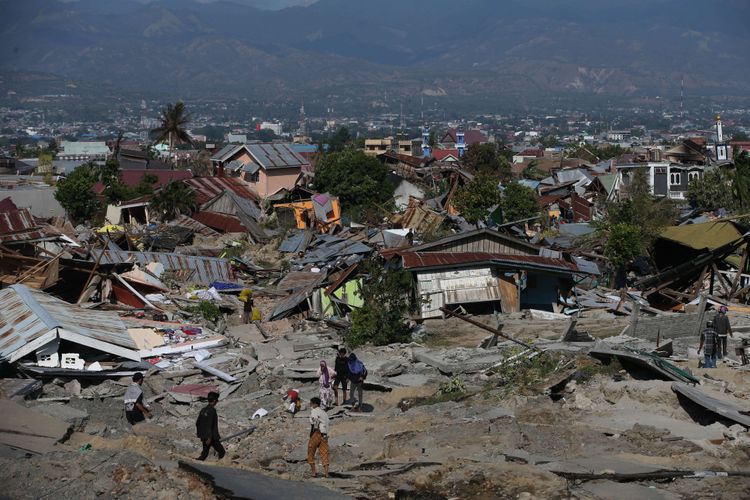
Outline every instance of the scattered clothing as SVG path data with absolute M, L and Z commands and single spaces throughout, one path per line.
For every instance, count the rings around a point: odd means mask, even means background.
M 287 390 L 287 399 L 288 397 L 290 402 L 287 409 L 290 413 L 295 414 L 301 409 L 301 400 L 298 391 L 291 389 Z

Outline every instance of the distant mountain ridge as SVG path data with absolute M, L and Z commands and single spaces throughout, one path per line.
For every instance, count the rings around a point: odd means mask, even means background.
M 432 89 L 451 96 L 530 96 L 554 92 L 622 96 L 648 94 L 675 95 L 684 76 L 686 88 L 692 93 L 750 96 L 750 66 L 748 62 L 750 2 L 739 0 L 716 0 L 710 3 L 693 0 L 576 0 L 560 1 L 538 0 L 320 0 L 308 6 L 271 11 L 222 0 L 209 3 L 185 0 L 159 0 L 146 3 L 116 0 L 81 0 L 63 3 L 55 0 L 0 0 L 0 32 L 5 43 L 0 44 L 0 70 L 36 71 L 102 81 L 141 91 L 168 88 L 193 95 L 232 94 L 274 97 L 281 93 L 350 91 L 363 96 L 384 90 L 412 95 Z M 239 0 L 258 6 L 270 6 L 270 0 Z

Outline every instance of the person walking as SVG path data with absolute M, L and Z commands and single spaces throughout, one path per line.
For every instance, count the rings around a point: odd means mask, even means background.
M 310 435 L 307 452 L 307 460 L 311 468 L 311 474 L 314 478 L 317 476 L 315 455 L 317 450 L 320 450 L 320 457 L 324 470 L 324 476 L 328 478 L 329 468 L 329 448 L 328 441 L 329 419 L 327 414 L 320 406 L 321 402 L 319 398 L 313 397 L 310 402 L 312 410 L 309 418 L 310 424 Z
M 726 306 L 722 305 L 713 320 L 715 330 L 717 334 L 718 338 L 717 359 L 721 359 L 727 356 L 728 335 L 733 337 L 730 321 L 726 314 L 727 310 L 728 310 Z
M 718 348 L 718 336 L 713 327 L 713 322 L 708 320 L 706 328 L 702 332 L 700 338 L 700 344 L 697 352 L 700 356 L 701 350 L 704 350 L 704 361 L 703 368 L 716 368 L 716 356 Z
M 335 360 L 335 370 L 336 374 L 334 379 L 333 386 L 335 400 L 334 405 L 338 406 L 339 402 L 338 391 L 338 387 L 341 386 L 342 390 L 342 401 L 346 400 L 346 396 L 349 376 L 347 351 L 346 348 L 340 347 Z
M 254 301 L 252 295 L 252 291 L 249 289 L 243 289 L 239 295 L 239 300 L 243 302 L 243 323 L 248 324 L 252 322 L 253 309 L 254 305 Z
M 128 422 L 132 425 L 144 421 L 146 417 L 152 418 L 152 414 L 143 403 L 143 392 L 141 387 L 145 378 L 142 373 L 138 372 L 132 376 L 132 383 L 126 390 L 124 397 L 125 415 Z
M 349 399 L 354 405 L 351 411 L 361 411 L 363 402 L 363 385 L 367 375 L 367 371 L 363 363 L 358 359 L 353 352 L 349 356 L 347 365 L 349 370 L 350 390 L 350 394 Z M 354 402 L 354 393 L 356 389 L 358 396 L 355 405 Z
M 221 443 L 218 428 L 218 416 L 215 407 L 218 402 L 219 394 L 215 392 L 209 392 L 207 397 L 208 403 L 200 412 L 196 421 L 197 437 L 201 440 L 202 446 L 202 451 L 197 460 L 202 461 L 206 459 L 212 446 L 217 453 L 220 460 L 225 456 L 225 450 Z
M 319 392 L 322 408 L 325 410 L 331 409 L 334 397 L 334 392 L 332 386 L 332 382 L 337 373 L 334 370 L 328 367 L 325 360 L 321 360 L 317 373 L 319 377 Z

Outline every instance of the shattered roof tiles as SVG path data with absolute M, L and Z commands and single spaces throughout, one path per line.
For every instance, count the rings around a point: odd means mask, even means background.
M 230 190 L 242 198 L 253 201 L 257 201 L 258 197 L 245 183 L 238 178 L 232 177 L 195 177 L 182 181 L 186 184 L 194 188 L 196 193 L 196 202 L 200 205 L 206 203 L 225 191 Z

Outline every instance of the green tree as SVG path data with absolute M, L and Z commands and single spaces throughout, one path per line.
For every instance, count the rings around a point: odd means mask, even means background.
M 533 189 L 518 183 L 514 182 L 506 185 L 503 194 L 501 205 L 503 213 L 503 217 L 506 222 L 510 222 L 529 218 L 538 215 L 540 211 L 539 199 L 537 194 Z
M 745 151 L 736 153 L 734 158 L 735 168 L 732 181 L 732 194 L 736 204 L 740 211 L 744 214 L 750 211 L 750 153 Z
M 510 163 L 505 155 L 498 153 L 495 144 L 490 143 L 486 144 L 473 144 L 469 146 L 463 159 L 463 163 L 470 171 L 487 175 L 503 180 L 509 180 L 511 175 Z
M 177 181 L 171 181 L 157 192 L 152 199 L 150 205 L 151 211 L 160 218 L 163 222 L 172 220 L 181 214 L 188 214 L 192 212 L 195 207 L 195 191 L 184 183 Z
M 264 142 L 271 142 L 278 137 L 273 130 L 264 128 L 259 130 L 256 135 L 257 135 L 259 141 Z
M 71 218 L 78 223 L 89 221 L 101 208 L 100 204 L 92 189 L 98 178 L 95 168 L 90 162 L 77 167 L 64 179 L 59 182 L 55 193 L 55 197 Z
M 153 185 L 158 179 L 154 174 L 146 174 L 137 186 L 132 187 L 125 184 L 122 180 L 122 173 L 117 160 L 113 159 L 109 159 L 102 165 L 95 166 L 95 171 L 98 180 L 104 185 L 103 195 L 108 203 L 115 203 L 132 199 L 153 193 Z
M 366 155 L 360 150 L 347 149 L 343 151 L 326 154 L 319 161 L 316 167 L 314 183 L 315 189 L 321 192 L 329 192 L 334 195 L 338 196 L 345 210 L 352 216 L 359 215 L 366 211 L 377 210 L 378 206 L 391 201 L 393 197 L 394 187 L 388 180 L 389 169 L 375 158 Z
M 617 223 L 610 227 L 608 238 L 604 249 L 604 253 L 614 267 L 621 269 L 634 259 L 639 256 L 643 255 L 646 251 L 645 242 L 643 238 L 639 227 L 628 223 Z
M 345 127 L 341 127 L 329 140 L 329 152 L 340 152 L 348 148 L 352 140 L 349 130 Z
M 178 101 L 177 103 L 168 105 L 162 109 L 159 126 L 151 130 L 151 136 L 155 142 L 167 141 L 169 145 L 170 157 L 171 160 L 174 147 L 178 144 L 186 143 L 191 144 L 192 140 L 186 129 L 187 124 L 190 122 L 190 117 L 186 114 L 184 102 Z
M 465 218 L 467 222 L 478 226 L 479 222 L 483 221 L 488 217 L 490 208 L 500 204 L 502 195 L 498 187 L 498 183 L 497 179 L 486 174 L 479 174 L 457 191 L 453 202 L 455 207 L 461 214 Z
M 692 206 L 707 210 L 715 210 L 721 208 L 732 209 L 735 203 L 732 191 L 732 180 L 726 173 L 719 169 L 710 171 L 706 171 L 701 179 L 693 179 L 689 184 L 687 193 L 687 197 Z
M 363 306 L 353 310 L 351 327 L 345 336 L 345 340 L 350 346 L 355 347 L 368 343 L 376 345 L 383 345 L 399 342 L 407 342 L 410 337 L 408 327 L 405 320 L 408 313 L 413 307 L 409 299 L 412 284 L 410 272 L 403 270 L 388 270 L 376 257 L 365 262 L 364 267 L 365 276 L 362 281 L 360 295 L 363 301 Z

